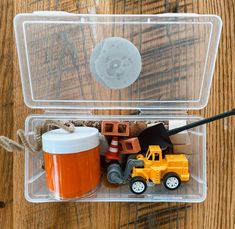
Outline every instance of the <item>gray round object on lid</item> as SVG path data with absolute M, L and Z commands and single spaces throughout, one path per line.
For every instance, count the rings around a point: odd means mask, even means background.
M 138 50 L 133 43 L 126 39 L 118 37 L 110 37 L 112 38 L 107 38 L 98 44 L 97 44 L 92 53 L 90 60 L 90 69 L 92 74 L 98 82 L 112 89 L 119 89 L 127 87 L 133 83 L 138 78 L 141 71 L 142 63 L 140 54 Z

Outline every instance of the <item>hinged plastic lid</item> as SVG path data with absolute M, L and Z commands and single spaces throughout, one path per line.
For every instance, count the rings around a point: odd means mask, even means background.
M 57 109 L 156 109 L 199 109 L 207 105 L 222 24 L 220 18 L 215 15 L 175 14 L 151 15 L 83 15 L 49 12 L 45 13 L 20 14 L 15 17 L 14 24 L 24 98 L 26 105 L 32 108 Z M 90 67 L 90 59 L 92 52 L 97 44 L 109 37 L 121 37 L 130 41 L 138 48 L 142 61 L 142 68 L 139 78 L 131 85 L 122 89 L 111 89 L 98 82 L 91 74 Z

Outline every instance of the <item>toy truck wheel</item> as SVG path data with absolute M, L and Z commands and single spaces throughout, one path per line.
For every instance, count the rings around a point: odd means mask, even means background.
M 164 184 L 165 188 L 169 189 L 170 190 L 174 190 L 178 188 L 180 186 L 181 182 L 181 181 L 177 174 L 173 173 L 169 173 L 165 175 L 164 180 Z
M 130 186 L 130 190 L 135 194 L 140 194 L 144 193 L 147 187 L 146 181 L 141 177 L 135 177 L 131 179 L 129 184 Z

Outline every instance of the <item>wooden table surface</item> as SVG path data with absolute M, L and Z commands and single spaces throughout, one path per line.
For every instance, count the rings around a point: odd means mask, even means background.
M 36 228 L 143 228 L 235 228 L 235 185 L 234 176 L 235 172 L 234 139 L 234 120 L 232 117 L 207 125 L 207 175 L 208 195 L 205 202 L 196 204 L 164 203 L 62 203 L 36 204 L 28 203 L 24 197 L 24 155 L 20 152 L 8 153 L 0 148 L 0 228 L 15 228 L 19 229 Z M 84 13 L 90 12 L 105 13 L 143 13 L 186 12 L 216 14 L 221 15 L 223 22 L 222 34 L 208 106 L 204 110 L 192 112 L 207 117 L 232 108 L 235 104 L 234 96 L 235 92 L 235 29 L 234 21 L 235 15 L 235 0 L 222 1 L 218 0 L 186 0 L 182 1 L 158 0 L 137 0 L 133 1 L 129 0 L 102 0 L 98 1 L 92 0 L 77 1 L 73 0 L 20 0 L 16 1 L 10 0 L 0 0 L 0 118 L 1 122 L 0 129 L 0 134 L 16 139 L 16 130 L 24 127 L 24 120 L 31 113 L 41 113 L 41 110 L 31 110 L 26 107 L 23 101 L 18 62 L 13 35 L 13 18 L 17 13 L 41 10 L 60 10 Z

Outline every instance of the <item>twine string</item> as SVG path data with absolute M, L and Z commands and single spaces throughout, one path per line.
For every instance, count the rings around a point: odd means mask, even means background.
M 39 126 L 36 127 L 34 138 L 35 142 L 35 146 L 29 143 L 28 139 L 26 137 L 24 130 L 21 129 L 17 130 L 17 134 L 18 142 L 11 139 L 5 136 L 0 136 L 0 146 L 6 150 L 10 152 L 17 151 L 22 151 L 26 149 L 30 152 L 35 154 L 39 152 L 42 148 L 42 134 L 48 131 L 50 126 L 58 127 L 70 133 L 74 132 L 75 130 L 75 126 L 70 122 L 65 123 L 61 121 L 57 120 L 46 120 L 43 125 Z

